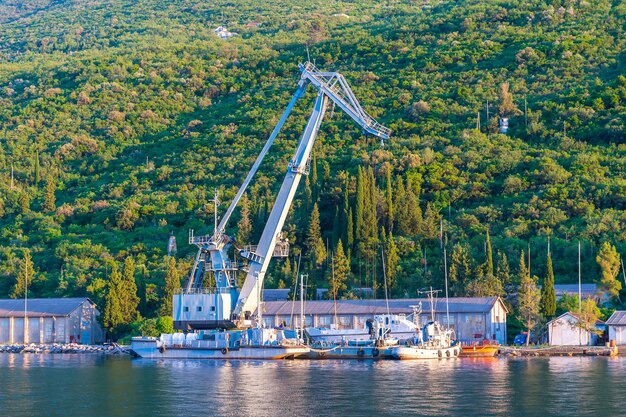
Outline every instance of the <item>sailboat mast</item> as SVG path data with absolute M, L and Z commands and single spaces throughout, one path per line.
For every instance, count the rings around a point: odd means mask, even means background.
M 451 327 L 450 326 L 449 306 L 448 303 L 448 279 L 447 260 L 447 256 L 446 249 L 444 246 L 443 250 L 444 260 L 444 272 L 445 286 L 446 308 L 446 320 L 447 328 Z

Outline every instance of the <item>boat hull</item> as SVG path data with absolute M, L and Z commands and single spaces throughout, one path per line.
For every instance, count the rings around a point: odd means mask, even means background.
M 461 352 L 461 348 L 459 346 L 455 346 L 444 348 L 409 346 L 398 346 L 391 349 L 391 354 L 394 359 L 404 360 L 427 359 L 451 359 L 459 356 Z
M 149 359 L 219 359 L 223 360 L 238 359 L 253 359 L 268 360 L 291 359 L 307 354 L 310 349 L 305 346 L 244 346 L 237 348 L 202 348 L 181 346 L 159 347 L 156 340 L 138 341 L 133 340 L 131 347 L 133 353 L 138 357 Z
M 464 357 L 494 357 L 498 353 L 499 347 L 498 345 L 482 345 L 478 346 L 463 346 L 461 356 Z
M 317 360 L 326 359 L 358 359 L 363 360 L 367 359 L 371 360 L 388 359 L 392 358 L 392 347 L 358 346 L 339 346 L 329 349 L 320 349 L 312 348 L 309 353 L 299 357 L 301 358 Z

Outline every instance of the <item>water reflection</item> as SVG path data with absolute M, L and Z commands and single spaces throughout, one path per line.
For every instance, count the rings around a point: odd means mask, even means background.
M 619 403 L 621 382 L 626 376 L 626 358 L 527 358 L 463 359 L 435 361 L 222 361 L 165 361 L 131 360 L 100 355 L 20 355 L 0 354 L 0 409 L 3 415 L 112 415 L 116 416 L 137 415 L 302 416 L 309 415 L 338 416 L 365 415 L 499 416 L 600 415 L 622 415 Z

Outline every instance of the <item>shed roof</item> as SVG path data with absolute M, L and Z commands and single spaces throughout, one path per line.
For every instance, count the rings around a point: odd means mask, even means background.
M 82 298 L 50 298 L 28 299 L 27 304 L 27 317 L 33 317 L 67 316 L 86 301 L 92 304 L 95 304 L 88 298 L 84 297 Z M 0 317 L 24 317 L 24 299 L 0 299 Z
M 490 311 L 496 302 L 503 302 L 497 297 L 460 297 L 458 298 L 450 298 L 448 303 L 450 313 L 486 313 Z M 387 312 L 387 301 L 383 300 L 336 300 L 337 315 L 360 314 L 383 314 Z M 422 310 L 425 314 L 430 311 L 430 303 L 428 299 L 419 299 L 394 299 L 388 300 L 390 313 L 395 314 L 403 313 L 408 314 L 413 312 L 412 306 L 422 305 Z M 304 306 L 305 314 L 310 315 L 332 315 L 336 312 L 333 300 L 318 300 L 316 301 L 306 301 Z M 292 301 L 269 301 L 264 303 L 264 315 L 288 315 L 292 313 Z M 434 304 L 435 313 L 446 313 L 445 299 L 437 299 Z
M 615 311 L 611 316 L 606 322 L 607 325 L 626 325 L 626 311 Z
M 578 321 L 579 319 L 579 314 L 574 312 L 568 311 L 553 319 L 546 324 L 549 324 L 553 322 L 557 322 L 560 319 L 565 317 L 568 316 L 572 317 L 574 320 Z M 605 322 L 599 319 L 596 320 L 596 325 L 603 325 L 606 323 Z
M 562 295 L 563 293 L 574 294 L 578 294 L 579 287 L 577 283 L 571 284 L 554 284 L 555 292 L 558 295 Z M 582 294 L 595 294 L 597 291 L 597 285 L 594 283 L 586 283 L 580 285 Z

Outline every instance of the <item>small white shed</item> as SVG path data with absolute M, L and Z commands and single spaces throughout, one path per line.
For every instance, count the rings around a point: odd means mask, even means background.
M 587 331 L 578 326 L 578 313 L 567 312 L 555 318 L 547 323 L 548 337 L 548 343 L 552 346 L 562 346 L 595 345 L 599 339 L 596 333 Z M 595 327 L 600 331 L 604 331 L 604 322 L 598 320 Z
M 626 311 L 615 311 L 607 321 L 606 323 L 608 327 L 609 340 L 615 340 L 617 345 L 626 345 Z

